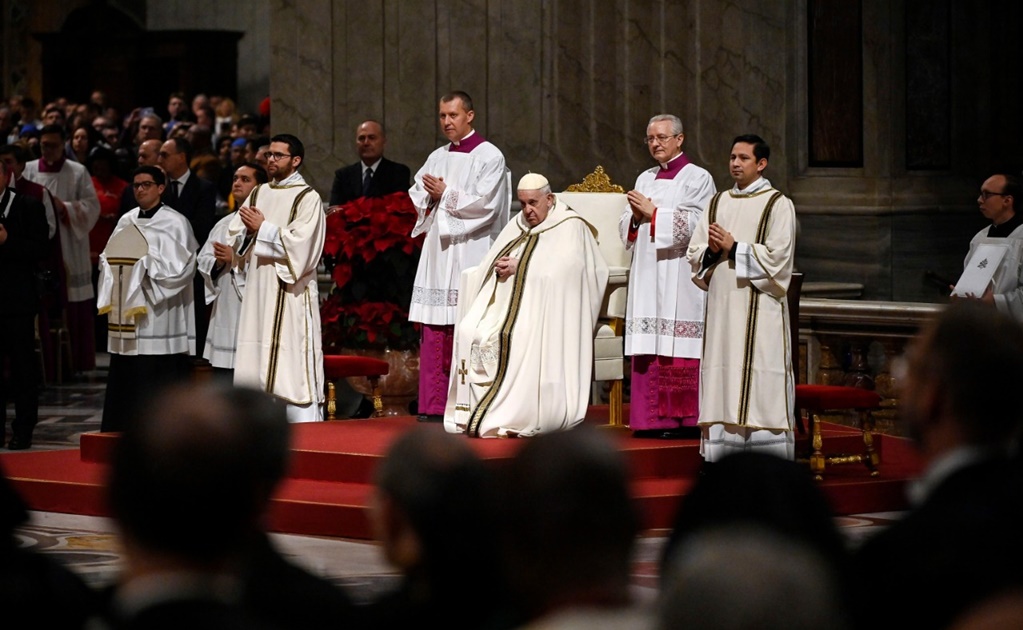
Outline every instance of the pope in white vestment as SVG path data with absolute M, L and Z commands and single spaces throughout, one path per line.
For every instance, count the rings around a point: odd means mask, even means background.
M 439 419 L 445 410 L 449 372 L 450 348 L 459 300 L 459 282 L 463 271 L 480 263 L 509 219 L 511 200 L 511 179 L 502 152 L 473 129 L 474 112 L 468 95 L 458 92 L 440 101 L 440 122 L 442 130 L 451 142 L 433 151 L 415 177 L 409 195 L 419 214 L 411 236 L 425 235 L 409 312 L 409 321 L 422 323 L 420 363 L 419 412 L 425 419 Z
M 238 323 L 234 380 L 235 384 L 259 388 L 286 402 L 291 421 L 313 421 L 322 419 L 321 404 L 324 398 L 323 358 L 316 273 L 325 238 L 325 216 L 320 197 L 295 169 L 302 161 L 295 159 L 305 152 L 274 136 L 271 142 L 268 170 L 274 181 L 257 186 L 229 222 L 225 240 L 246 262 L 245 294 Z M 262 215 L 257 233 L 250 232 L 244 221 L 254 212 Z M 285 136 L 297 144 L 298 138 Z
M 794 387 L 787 293 L 793 267 L 796 222 L 793 203 L 761 177 L 746 187 L 717 194 L 693 235 L 688 252 L 694 283 L 708 292 L 700 388 L 701 452 L 707 462 L 714 462 L 732 452 L 755 449 L 794 459 Z M 731 251 L 712 252 L 709 247 L 712 238 L 723 230 L 735 238 Z
M 585 419 L 590 388 L 594 330 L 609 273 L 594 236 L 595 231 L 580 215 L 555 199 L 545 177 L 529 173 L 518 186 L 524 210 L 507 225 L 481 264 L 463 273 L 459 323 L 456 328 L 449 393 L 444 418 L 446 431 L 478 437 L 532 436 L 540 433 L 570 428 Z

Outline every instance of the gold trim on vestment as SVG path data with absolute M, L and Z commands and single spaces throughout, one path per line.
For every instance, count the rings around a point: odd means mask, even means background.
M 147 313 L 147 308 L 144 306 L 138 306 L 140 307 L 135 307 L 126 311 L 122 312 L 122 318 L 133 318 L 139 315 L 143 315 Z
M 737 411 L 737 421 L 740 426 L 747 426 L 751 397 L 755 344 L 759 313 L 760 290 L 750 283 L 750 297 L 747 314 L 746 333 L 740 390 L 739 407 Z M 775 192 L 766 205 L 759 220 L 754 244 L 765 244 L 770 217 L 777 200 L 782 196 L 780 192 Z
M 514 275 L 515 283 L 507 315 L 501 328 L 500 339 L 501 339 L 497 373 L 490 388 L 476 407 L 469 419 L 466 432 L 471 437 L 479 437 L 479 428 L 485 416 L 504 382 L 507 372 L 510 355 L 511 334 L 521 309 L 522 300 L 529 263 L 538 243 L 539 236 L 530 234 L 525 237 L 525 245 Z M 507 251 L 507 247 L 501 251 Z
M 127 266 L 131 267 L 141 259 L 138 258 L 108 258 L 107 261 L 110 266 Z
M 279 360 L 281 331 L 284 324 L 284 315 L 286 302 L 287 284 L 278 277 L 278 290 L 274 312 L 274 317 L 271 332 L 271 341 L 266 380 L 266 392 L 275 395 L 274 390 Z M 289 216 L 288 224 L 294 221 L 299 203 L 304 196 L 314 190 L 308 186 L 294 200 Z M 283 239 L 279 237 L 282 227 L 278 226 L 278 237 L 285 252 L 285 260 L 292 277 L 297 281 L 297 277 L 293 270 Z M 298 186 L 275 186 L 271 184 L 272 189 L 292 188 Z M 253 206 L 255 203 L 257 187 L 253 192 Z M 315 402 L 315 396 L 312 400 Z
M 292 223 L 297 215 L 299 204 L 306 195 L 313 191 L 312 187 L 308 187 L 297 195 L 293 203 L 289 216 L 288 225 Z M 284 250 L 284 261 L 288 268 L 291 275 L 297 282 L 298 278 L 290 259 L 285 241 L 280 236 L 280 231 L 285 228 L 278 227 L 278 237 L 280 240 L 282 249 Z

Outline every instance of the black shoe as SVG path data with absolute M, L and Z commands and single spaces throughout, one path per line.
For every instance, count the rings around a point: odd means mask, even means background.
M 700 427 L 681 427 L 674 429 L 659 429 L 639 430 L 633 431 L 633 437 L 639 438 L 669 440 L 690 439 L 698 439 L 700 436 Z
M 701 432 L 699 427 L 681 427 L 676 429 L 663 430 L 659 432 L 659 434 L 654 436 L 655 438 L 665 440 L 696 439 L 700 437 Z
M 25 450 L 31 448 L 31 438 L 26 438 L 15 436 L 12 437 L 7 446 L 9 450 Z
M 417 420 L 420 422 L 438 423 L 443 422 L 443 415 L 428 414 L 422 414 L 417 416 Z
M 350 419 L 363 419 L 372 417 L 376 411 L 373 403 L 369 398 L 363 397 L 357 409 L 351 414 Z

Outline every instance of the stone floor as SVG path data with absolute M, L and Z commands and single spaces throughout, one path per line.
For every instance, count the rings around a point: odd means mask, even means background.
M 32 511 L 30 522 L 18 531 L 21 544 L 55 556 L 94 586 L 101 587 L 116 579 L 121 564 L 115 526 L 106 518 Z M 280 534 L 273 534 L 274 539 L 285 554 L 311 571 L 342 586 L 358 601 L 366 601 L 392 586 L 397 578 L 395 571 L 387 564 L 376 544 L 367 541 Z M 41 393 L 40 421 L 33 439 L 33 449 L 63 449 L 77 447 L 82 433 L 98 431 L 104 398 L 107 355 L 99 354 L 97 369 L 60 385 L 50 384 Z M 632 583 L 638 599 L 647 601 L 656 594 L 657 564 L 667 531 L 647 532 L 637 540 Z M 899 514 L 878 513 L 842 517 L 839 522 L 851 545 L 897 518 Z M 13 416 L 13 408 L 8 408 L 8 420 Z

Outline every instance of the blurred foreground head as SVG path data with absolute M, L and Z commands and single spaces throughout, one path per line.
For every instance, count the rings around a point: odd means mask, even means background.
M 262 391 L 212 384 L 178 384 L 155 395 L 147 412 L 130 424 L 115 447 L 108 485 L 109 505 L 124 534 L 126 544 L 200 563 L 217 562 L 240 548 L 258 527 L 269 499 L 286 470 L 290 435 L 284 407 Z
M 529 439 L 503 471 L 501 490 L 502 506 L 501 521 L 505 528 L 504 546 L 512 595 L 523 605 L 527 616 L 534 617 L 567 607 L 618 607 L 629 603 L 628 589 L 632 550 L 639 526 L 638 517 L 629 493 L 627 465 L 606 434 L 584 424 L 572 430 L 543 434 Z

